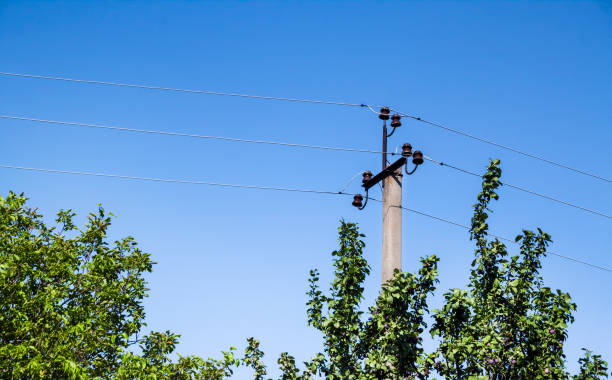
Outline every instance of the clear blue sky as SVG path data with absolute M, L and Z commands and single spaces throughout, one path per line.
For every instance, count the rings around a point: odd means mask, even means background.
M 47 2 L 0 2 L 0 70 L 200 89 L 383 104 L 609 177 L 612 115 L 612 6 L 605 2 L 312 2 Z M 340 218 L 358 222 L 366 236 L 366 256 L 372 267 L 364 303 L 370 306 L 380 287 L 381 209 L 375 203 L 360 212 L 351 207 L 349 197 L 257 191 L 0 170 L 0 193 L 25 192 L 48 218 L 60 208 L 74 208 L 81 220 L 100 203 L 119 216 L 111 231 L 113 239 L 132 234 L 159 264 L 149 277 L 151 292 L 146 302 L 148 328 L 183 334 L 178 352 L 208 356 L 235 344 L 242 349 L 248 336 L 260 339 L 273 375 L 279 353 L 286 350 L 304 361 L 321 348 L 319 335 L 306 325 L 305 309 L 308 269 L 320 268 L 324 285 L 331 278 L 331 252 L 336 246 L 336 229 Z M 316 151 L 121 133 L 0 120 L 0 164 L 260 185 L 339 190 L 355 172 L 380 168 L 379 155 Z M 366 110 L 323 105 L 284 103 L 0 77 L 0 110 L 2 114 L 301 143 L 379 149 L 380 122 Z M 394 147 L 408 141 L 431 157 L 481 172 L 490 158 L 501 158 L 504 180 L 610 214 L 610 184 L 572 173 L 408 120 L 390 141 Z M 554 237 L 551 250 L 612 268 L 610 220 L 505 188 L 490 223 L 492 232 L 513 237 L 523 228 L 542 228 Z M 581 347 L 590 347 L 612 361 L 611 295 L 612 274 L 550 256 L 543 262 L 546 285 L 568 291 L 578 305 L 567 346 L 570 368 L 574 368 Z M 465 230 L 414 214 L 404 213 L 403 269 L 416 270 L 418 257 L 434 253 L 441 257 L 439 289 L 430 304 L 439 307 L 444 290 L 465 286 L 474 249 Z M 478 179 L 427 163 L 405 182 L 404 205 L 468 225 L 479 184 Z M 356 181 L 349 191 L 359 191 Z

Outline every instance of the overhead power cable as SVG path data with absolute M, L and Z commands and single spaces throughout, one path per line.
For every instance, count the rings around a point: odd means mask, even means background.
M 145 89 L 178 92 L 211 95 L 248 98 L 266 100 L 306 103 L 322 104 L 366 108 L 378 115 L 378 112 L 373 109 L 381 107 L 363 103 L 352 103 L 326 100 L 268 96 L 223 92 L 207 90 L 177 88 L 148 85 L 142 85 L 129 83 L 105 81 L 81 79 L 54 76 L 38 75 L 8 72 L 0 72 L 0 75 L 16 77 L 62 81 L 78 83 Z M 598 175 L 554 161 L 487 139 L 476 136 L 460 130 L 456 129 L 406 113 L 393 109 L 398 114 L 453 133 L 507 150 L 534 159 L 587 176 L 607 182 L 612 182 L 609 178 Z
M 335 191 L 325 191 L 304 189 L 286 188 L 281 187 L 259 186 L 232 184 L 214 182 L 190 180 L 170 179 L 151 177 L 130 176 L 104 173 L 95 172 L 75 171 L 51 169 L 27 167 L 8 165 L 0 165 L 0 168 L 11 169 L 50 173 L 78 175 L 102 177 L 147 181 L 170 183 L 175 183 L 199 185 L 203 185 L 238 188 L 268 190 L 295 192 L 339 195 L 337 194 L 351 195 L 347 193 L 343 193 Z
M 586 208 L 575 204 L 540 193 L 515 185 L 506 182 L 500 181 L 502 185 L 527 193 L 546 199 L 568 206 L 600 216 L 610 219 L 612 219 L 612 216 L 609 215 L 602 212 Z M 482 175 L 478 174 L 474 172 L 451 165 L 441 161 L 436 160 L 426 156 L 423 157 L 427 160 L 433 162 L 441 166 L 447 167 L 452 169 L 475 177 L 482 178 Z
M 200 185 L 204 185 L 259 190 L 284 191 L 291 192 L 321 194 L 334 195 L 354 195 L 341 191 L 331 191 L 291 188 L 263 186 L 232 184 L 204 181 L 174 179 L 170 179 L 153 177 L 131 176 L 95 172 L 63 170 L 39 168 L 0 164 L 0 168 L 47 173 L 64 174 L 99 177 L 158 182 Z M 404 210 L 470 230 L 470 227 L 455 222 L 406 207 L 400 207 Z M 595 268 L 612 273 L 612 269 L 590 263 L 563 255 L 558 254 L 551 252 L 547 253 Z M 515 243 L 513 240 L 490 234 L 490 235 L 499 239 Z M 371 197 L 370 201 L 383 202 L 379 200 Z
M 358 171 L 360 172 L 355 173 L 349 180 L 345 185 L 340 191 L 340 192 L 344 192 L 350 185 L 358 176 L 362 175 L 363 171 Z
M 218 136 L 192 134 L 167 131 L 138 129 L 97 124 L 74 122 L 42 119 L 27 117 L 22 117 L 7 115 L 0 115 L 1 119 L 17 120 L 60 125 L 74 126 L 128 132 L 163 135 L 170 136 L 220 140 L 238 142 L 259 144 L 278 145 L 292 147 L 326 150 L 366 153 L 383 153 L 380 151 L 372 150 L 337 147 L 291 143 L 274 141 L 258 140 Z M 389 152 L 389 154 L 394 155 L 398 153 Z
M 601 270 L 609 272 L 612 272 L 612 269 L 594 264 L 581 260 L 577 259 L 564 255 L 549 251 L 545 253 L 555 256 L 588 266 Z M 402 206 L 401 208 L 408 211 L 440 221 L 460 227 L 465 229 L 470 230 L 470 227 L 459 223 L 442 218 L 419 211 Z M 493 234 L 488 233 L 488 235 L 503 241 L 509 242 L 516 245 L 521 245 L 514 240 L 508 238 Z
M 612 182 L 609 178 L 594 174 L 580 169 L 574 168 L 558 162 L 547 159 L 537 155 L 525 152 L 515 148 L 467 133 L 457 129 L 451 128 L 441 124 L 423 119 L 423 118 L 404 113 L 396 110 L 393 110 L 402 116 L 407 117 L 438 128 L 482 142 L 506 150 L 534 159 L 571 171 L 600 180 L 607 182 Z
M 382 151 L 352 148 L 326 146 L 290 143 L 285 142 L 247 139 L 222 136 L 215 136 L 154 130 L 130 128 L 107 125 L 44 119 L 6 115 L 0 115 L 0 119 L 27 121 L 57 125 L 61 125 L 127 132 L 193 138 L 218 140 L 234 142 L 275 145 L 297 148 L 301 148 L 361 153 L 372 153 L 379 154 L 383 153 Z M 611 216 L 600 211 L 590 209 L 518 186 L 503 181 L 503 185 L 513 188 L 520 191 L 546 199 L 574 208 L 611 219 Z M 482 179 L 482 175 L 424 156 L 424 158 L 441 166 L 445 166 Z M 386 152 L 390 155 L 400 155 L 400 153 L 394 152 Z M 344 187 L 348 187 L 354 178 Z
M 0 72 L 1 75 L 27 78 L 74 82 L 81 83 L 134 88 L 167 91 L 189 93 L 211 95 L 257 99 L 279 101 L 321 104 L 355 107 L 366 107 L 367 104 L 332 101 L 313 99 L 308 99 L 284 97 L 278 97 L 237 93 L 223 92 L 207 90 L 167 87 L 116 82 L 106 81 L 80 79 L 52 76 L 36 75 L 7 72 Z

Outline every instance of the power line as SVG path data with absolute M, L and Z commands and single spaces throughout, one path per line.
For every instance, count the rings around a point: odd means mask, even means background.
M 358 172 L 350 178 L 350 179 L 340 191 L 340 192 L 344 192 L 350 185 L 358 176 L 362 175 L 363 171 L 360 171 Z
M 612 272 L 612 269 L 594 264 L 564 255 L 552 252 L 550 250 L 545 253 L 552 255 L 575 262 L 608 272 Z M 455 222 L 442 218 L 429 214 L 416 210 L 408 208 L 402 206 L 402 209 L 424 216 L 440 221 L 460 227 L 469 230 L 471 229 L 468 226 Z M 488 235 L 503 241 L 509 242 L 516 245 L 521 245 L 514 240 L 508 238 L 493 234 L 488 233 Z
M 7 72 L 0 72 L 1 75 L 27 78 L 52 80 L 91 84 L 146 89 L 166 91 L 189 93 L 245 98 L 280 101 L 304 103 L 309 103 L 357 107 L 366 107 L 366 104 L 310 99 L 254 95 L 239 93 L 231 93 L 207 90 L 191 89 L 143 85 L 127 83 L 106 81 L 78 79 L 62 77 L 38 75 L 27 74 Z
M 478 137 L 457 129 L 451 128 L 441 124 L 423 119 L 423 118 L 414 116 L 395 110 L 393 110 L 402 116 L 410 118 L 442 129 L 466 137 L 488 144 L 534 159 L 571 171 L 607 182 L 612 182 L 610 179 L 579 169 L 574 168 L 558 162 L 547 159 L 537 155 L 525 152 L 515 148 L 492 141 L 484 138 Z
M 146 89 L 200 94 L 246 98 L 266 100 L 320 104 L 367 108 L 374 113 L 379 114 L 372 107 L 381 107 L 363 103 L 351 103 L 325 100 L 267 96 L 238 93 L 232 93 L 206 90 L 178 88 L 136 84 L 119 82 L 80 79 L 63 77 L 38 75 L 8 72 L 0 72 L 1 75 L 26 78 L 73 82 L 80 83 Z M 466 137 L 488 144 L 534 159 L 584 175 L 607 182 L 612 182 L 610 179 L 579 169 L 574 168 L 558 162 L 550 160 L 534 154 L 528 153 L 512 147 L 470 134 L 466 132 L 399 111 L 394 109 L 393 111 L 401 115 L 442 129 Z
M 417 210 L 409 208 L 403 206 L 399 206 L 404 210 L 423 216 L 456 226 L 468 230 L 472 229 L 469 226 L 436 216 Z M 562 258 L 585 265 L 605 271 L 612 273 L 612 269 L 594 264 L 557 253 L 547 251 L 547 254 L 549 254 Z M 488 235 L 501 240 L 512 243 L 516 245 L 520 245 L 516 241 L 508 238 L 493 234 L 488 233 Z M 383 201 L 381 201 L 370 197 L 369 199 L 379 203 Z M 397 205 L 392 207 L 398 207 Z
M 274 145 L 314 149 L 351 152 L 366 153 L 384 153 L 380 151 L 361 149 L 302 144 L 273 141 L 247 139 L 222 136 L 203 135 L 155 130 L 150 130 L 131 128 L 120 127 L 108 125 L 86 123 L 65 121 L 42 119 L 27 117 L 22 117 L 7 115 L 0 115 L 1 119 L 17 120 L 60 125 L 74 126 L 118 131 L 171 136 L 205 139 L 222 140 L 227 141 L 248 143 Z M 389 152 L 388 154 L 397 155 L 398 153 Z
M 289 147 L 349 152 L 382 154 L 382 151 L 340 147 L 302 144 L 273 141 L 248 139 L 220 136 L 203 135 L 166 131 L 142 129 L 130 128 L 107 125 L 44 119 L 6 115 L 0 115 L 0 119 L 16 120 L 21 121 L 30 121 L 40 123 L 81 127 L 136 133 L 204 139 L 220 140 L 224 141 L 248 143 L 285 146 Z M 506 186 L 546 199 L 571 207 L 610 219 L 612 217 L 602 212 L 590 209 L 518 186 L 509 183 L 503 182 Z M 479 174 L 424 156 L 424 158 L 441 166 L 445 166 L 464 173 L 480 178 L 483 177 Z M 400 155 L 400 153 L 394 152 L 386 152 L 390 155 Z M 353 177 L 343 190 L 355 179 Z
M 8 165 L 0 165 L 0 168 L 50 173 L 65 174 L 91 176 L 124 179 L 170 183 L 175 183 L 201 185 L 250 189 L 269 190 L 295 192 L 340 195 L 351 195 L 351 194 L 339 192 L 304 189 L 288 188 L 264 186 L 260 186 L 233 184 L 203 181 L 173 179 L 169 179 L 153 177 L 148 177 L 132 176 L 93 172 L 77 171 L 50 169 L 27 167 Z
M 152 177 L 132 176 L 93 172 L 63 170 L 39 168 L 0 164 L 0 168 L 47 173 L 64 174 L 101 177 L 123 179 L 169 183 L 204 185 L 259 190 L 284 191 L 291 192 L 321 194 L 334 195 L 353 195 L 342 191 L 329 191 L 305 189 L 248 185 L 222 183 L 216 182 L 188 180 L 171 179 Z M 404 210 L 469 230 L 468 226 L 413 209 L 405 207 L 400 207 Z M 567 256 L 558 254 L 551 252 L 546 252 L 550 254 L 608 272 L 612 272 L 612 269 L 590 263 Z M 490 234 L 490 236 L 517 244 L 513 240 L 495 235 Z M 383 201 L 373 198 L 368 198 L 378 203 Z
M 600 216 L 612 219 L 612 216 L 609 215 L 602 212 L 586 208 L 575 204 L 540 193 L 515 185 L 506 182 L 500 181 L 501 184 L 505 186 L 546 199 L 568 206 Z M 460 172 L 480 178 L 482 178 L 482 175 L 439 161 L 426 156 L 424 156 L 425 159 L 435 163 L 440 166 L 444 166 Z

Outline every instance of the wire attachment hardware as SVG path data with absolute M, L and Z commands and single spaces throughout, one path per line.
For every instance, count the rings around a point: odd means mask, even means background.
M 406 143 L 402 145 L 402 151 L 401 155 L 406 158 L 412 156 L 412 148 L 411 144 L 407 143 Z
M 379 118 L 384 121 L 389 120 L 390 109 L 387 107 L 382 107 L 379 113 Z
M 413 174 L 417 169 L 424 161 L 422 152 L 418 150 L 412 152 L 412 146 L 409 144 L 404 144 L 402 147 L 402 156 L 407 157 L 412 156 L 412 163 L 416 166 L 409 172 L 407 168 L 407 162 L 405 168 L 405 174 L 409 175 Z
M 401 117 L 399 114 L 395 113 L 395 114 L 391 116 L 391 127 L 396 128 L 401 126 L 402 125 L 400 121 Z
M 423 153 L 419 150 L 417 150 L 413 153 L 412 158 L 413 156 L 412 163 L 416 165 L 418 165 L 417 166 L 422 164 L 424 162 Z
M 369 198 L 368 194 L 368 190 L 367 189 L 365 193 L 366 195 L 365 202 L 363 202 L 364 197 L 360 194 L 358 194 L 354 195 L 354 199 L 353 200 L 352 205 L 356 207 L 360 210 L 363 210 L 366 206 Z
M 398 113 L 395 114 L 391 116 L 391 121 L 392 119 L 390 126 L 393 128 L 391 132 L 386 136 L 388 137 L 392 136 L 396 129 L 402 125 L 400 121 L 401 117 Z
M 356 207 L 360 210 L 363 210 L 367 204 L 369 198 L 368 193 L 369 188 L 366 188 L 365 193 L 366 194 L 365 203 L 363 203 L 363 197 L 360 193 L 355 195 L 353 200 L 352 205 Z M 362 174 L 363 177 L 362 182 L 362 186 L 372 179 L 373 175 L 371 171 L 364 171 Z

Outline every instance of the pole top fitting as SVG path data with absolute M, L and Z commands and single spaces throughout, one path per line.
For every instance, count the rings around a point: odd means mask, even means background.
M 389 120 L 390 109 L 387 107 L 382 107 L 379 114 L 379 118 L 382 120 Z
M 399 127 L 402 125 L 400 121 L 401 117 L 399 114 L 396 113 L 391 116 L 391 127 L 395 127 L 393 128 Z
M 404 157 L 408 157 L 412 156 L 412 148 L 411 144 L 407 143 L 406 143 L 402 145 L 402 151 L 401 155 Z
M 363 206 L 363 196 L 360 194 L 356 194 L 355 196 L 354 194 L 354 199 L 352 203 L 353 206 L 361 209 Z
M 417 150 L 415 152 L 414 150 L 413 156 L 412 163 L 416 165 L 421 165 L 424 161 L 423 154 L 421 151 Z
M 368 181 L 372 178 L 372 172 L 370 171 L 366 171 L 362 174 L 363 176 L 362 183 L 366 183 Z

